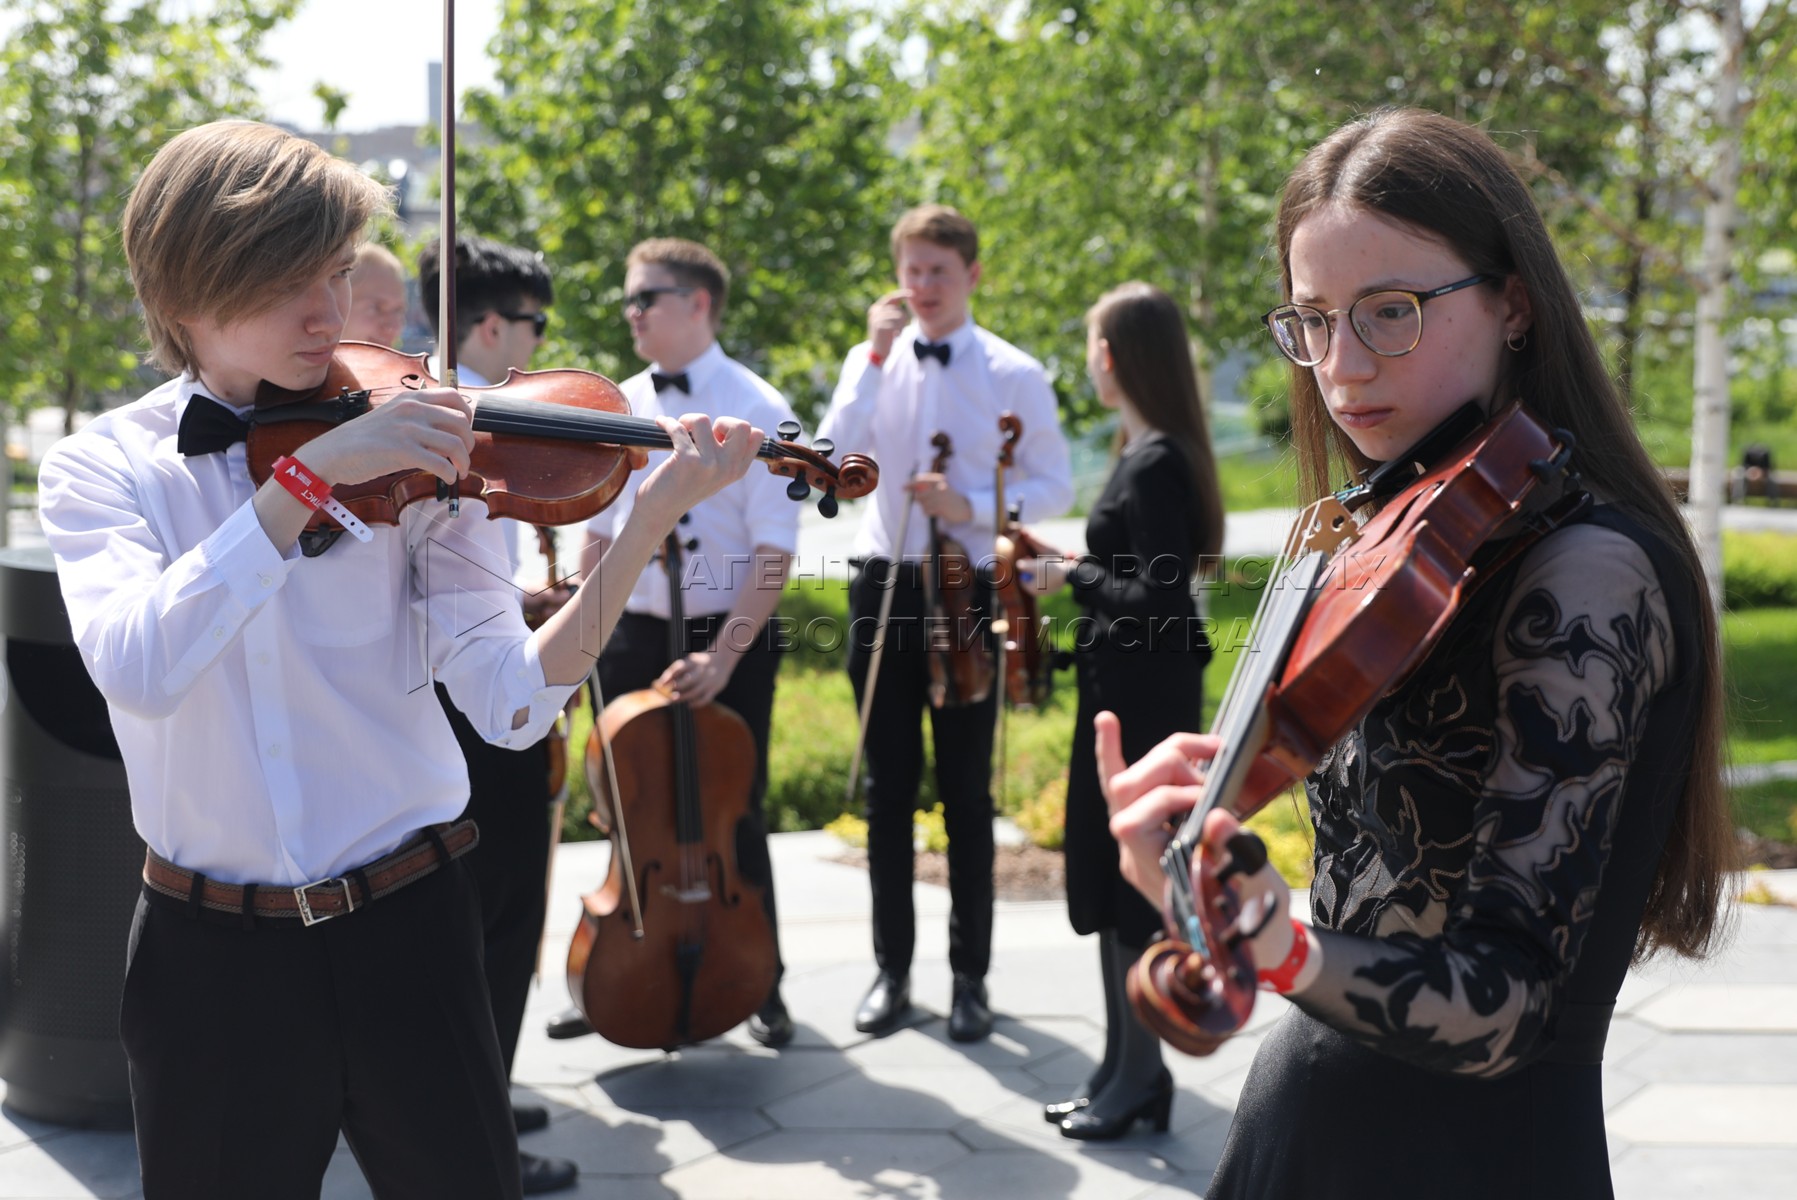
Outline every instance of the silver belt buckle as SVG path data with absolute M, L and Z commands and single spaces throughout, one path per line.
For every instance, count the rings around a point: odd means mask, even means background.
M 322 922 L 354 911 L 355 906 L 350 883 L 347 878 L 335 877 L 300 886 L 293 889 L 300 916 L 304 926 L 309 927 Z M 342 912 L 316 915 L 312 911 L 307 893 L 310 889 L 331 886 L 338 886 L 342 888 L 345 901 L 345 907 Z

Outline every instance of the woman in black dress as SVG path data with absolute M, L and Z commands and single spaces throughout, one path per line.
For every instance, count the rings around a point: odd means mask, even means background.
M 1125 718 L 1124 756 L 1136 758 L 1173 731 L 1202 729 L 1203 668 L 1210 652 L 1192 600 L 1192 577 L 1222 546 L 1222 516 L 1206 418 L 1199 400 L 1184 319 L 1175 301 L 1151 285 L 1132 281 L 1105 293 L 1087 314 L 1087 369 L 1103 405 L 1119 412 L 1122 445 L 1116 467 L 1087 521 L 1087 555 L 1073 562 L 1051 557 L 1019 563 L 1020 578 L 1044 594 L 1070 583 L 1084 612 L 1077 641 L 1078 708 L 1066 801 L 1065 845 L 1069 913 L 1079 934 L 1098 933 L 1106 1002 L 1106 1050 L 1094 1074 L 1067 1100 L 1045 1106 L 1045 1117 L 1074 1139 L 1121 1137 L 1139 1116 L 1166 1129 L 1173 1083 L 1161 1060 L 1158 1039 L 1135 1020 L 1124 993 L 1124 969 L 1160 935 L 1161 917 L 1122 877 L 1097 774 L 1092 721 L 1098 711 L 1117 711 Z
M 1601 1093 L 1602 1048 L 1614 1002 L 1631 958 L 1662 949 L 1697 957 L 1720 931 L 1730 839 L 1722 781 L 1718 626 L 1688 530 L 1615 391 L 1529 191 L 1485 134 L 1433 113 L 1387 109 L 1346 125 L 1307 155 L 1285 187 L 1277 227 L 1285 302 L 1266 316 L 1278 347 L 1292 362 L 1293 435 L 1307 492 L 1320 497 L 1349 472 L 1397 457 L 1468 398 L 1494 408 L 1516 398 L 1547 425 L 1573 434 L 1572 464 L 1595 503 L 1588 514 L 1542 535 L 1481 585 L 1424 664 L 1327 753 L 1305 782 L 1316 839 L 1310 926 L 1286 919 L 1286 886 L 1268 868 L 1231 887 L 1279 906 L 1251 947 L 1265 987 L 1287 994 L 1294 1006 L 1260 1046 L 1207 1198 L 1344 1197 L 1579 1198 L 1611 1196 Z M 1114 717 L 1099 717 L 1098 754 L 1129 878 L 1157 898 L 1167 823 L 1203 795 L 1196 766 L 1217 751 L 1212 737 L 1178 734 L 1126 769 Z M 1236 824 L 1220 809 L 1205 820 L 1205 841 L 1220 847 Z M 1251 791 L 1271 795 L 1281 771 L 1265 758 Z

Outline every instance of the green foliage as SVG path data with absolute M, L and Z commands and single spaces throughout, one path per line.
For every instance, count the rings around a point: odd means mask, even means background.
M 1001 6 L 972 2 L 915 5 L 893 35 L 918 34 L 930 47 L 926 75 L 911 103 L 922 128 L 913 155 L 921 177 L 920 198 L 937 198 L 965 208 L 980 224 L 987 270 L 976 302 L 983 319 L 1045 360 L 1079 420 L 1095 403 L 1083 384 L 1080 315 L 1101 292 L 1126 279 L 1141 278 L 1184 300 L 1203 361 L 1264 338 L 1258 318 L 1278 291 L 1278 271 L 1268 254 L 1278 187 L 1305 148 L 1345 119 L 1383 103 L 1422 105 L 1501 129 L 1528 129 L 1525 151 L 1550 157 L 1567 176 L 1581 180 L 1597 172 L 1605 131 L 1599 98 L 1542 56 L 1514 53 L 1518 32 L 1508 7 L 1459 2 L 1384 3 L 1350 0 L 1326 5 L 1280 0 L 1248 4 L 1152 0 Z M 1606 10 L 1585 3 L 1563 5 L 1534 19 L 1538 34 L 1574 57 L 1602 62 L 1598 41 Z
M 1774 532 L 1726 532 L 1723 537 L 1723 553 L 1726 605 L 1736 609 L 1760 607 L 1797 607 L 1797 536 Z
M 1729 693 L 1729 760 L 1736 763 L 1757 763 L 1797 760 L 1797 608 L 1780 607 L 1729 612 L 1724 615 L 1725 684 Z
M 1760 837 L 1785 842 L 1797 843 L 1797 783 L 1789 780 L 1773 780 L 1732 789 L 1730 794 L 1733 825 Z
M 0 46 L 0 327 L 6 331 L 9 352 L 0 357 L 0 392 L 17 411 L 58 403 L 69 413 L 91 407 L 132 380 L 142 341 L 117 228 L 132 181 L 160 145 L 179 130 L 220 117 L 252 115 L 258 110 L 249 74 L 268 64 L 262 46 L 274 26 L 291 15 L 299 0 L 219 0 L 204 14 L 169 20 L 154 0 L 120 5 L 110 0 L 74 0 L 53 6 L 10 0 L 4 6 L 23 17 Z
M 687 0 L 509 0 L 494 44 L 499 91 L 469 97 L 468 114 L 489 136 L 458 147 L 465 228 L 542 249 L 554 272 L 558 316 L 543 361 L 577 362 L 619 379 L 639 369 L 620 309 L 625 255 L 641 239 L 673 235 L 707 243 L 730 267 L 734 279 L 720 337 L 726 349 L 776 384 L 805 417 L 821 411 L 845 351 L 862 337 L 865 308 L 891 277 L 884 236 L 894 209 L 895 164 L 886 148 L 878 81 L 886 76 L 880 54 L 848 55 L 851 20 L 819 0 L 798 4 L 718 5 Z

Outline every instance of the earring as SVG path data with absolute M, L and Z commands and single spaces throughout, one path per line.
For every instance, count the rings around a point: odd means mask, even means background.
M 1516 330 L 1507 335 L 1504 343 L 1514 352 L 1519 352 L 1527 345 L 1528 337 L 1527 330 Z

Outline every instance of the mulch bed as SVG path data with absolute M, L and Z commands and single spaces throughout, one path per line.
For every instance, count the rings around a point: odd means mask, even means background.
M 995 895 L 1001 899 L 1020 901 L 1064 900 L 1065 896 L 1065 861 L 1062 852 L 1025 843 L 1020 845 L 1002 845 L 996 848 L 994 873 Z M 915 876 L 918 881 L 944 886 L 948 883 L 946 854 L 940 852 L 918 851 L 915 857 Z M 847 849 L 835 860 L 864 868 L 868 859 L 863 849 Z
M 1745 835 L 1739 839 L 1743 866 L 1761 865 L 1774 869 L 1788 869 L 1797 868 L 1797 845 Z

